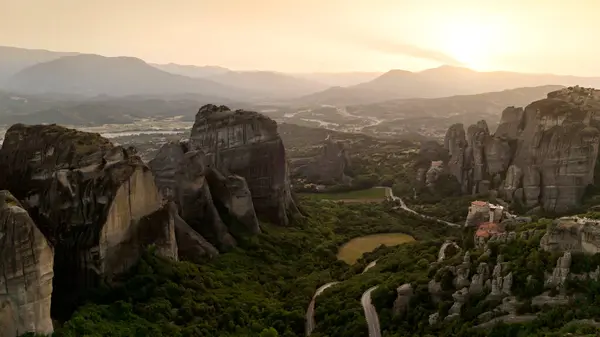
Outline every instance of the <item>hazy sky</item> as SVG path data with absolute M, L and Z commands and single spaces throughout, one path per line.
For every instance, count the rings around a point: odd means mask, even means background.
M 95 53 L 110 56 L 124 55 L 140 57 L 150 62 L 204 65 L 219 65 L 235 69 L 255 69 L 294 72 L 325 71 L 385 71 L 393 68 L 415 70 L 433 67 L 443 64 L 462 64 L 480 70 L 506 70 L 581 75 L 600 75 L 600 46 L 596 38 L 599 28 L 600 0 L 357 0 L 0 0 L 0 44 L 19 47 Z

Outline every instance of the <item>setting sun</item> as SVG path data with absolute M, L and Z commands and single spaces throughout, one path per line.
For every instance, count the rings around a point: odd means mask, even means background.
M 446 24 L 442 25 L 442 34 L 441 49 L 455 58 L 465 66 L 473 69 L 484 70 L 493 66 L 490 62 L 493 54 L 497 52 L 497 46 L 501 44 L 503 25 L 495 20 L 484 21 L 483 19 L 476 20 L 465 18 L 465 20 L 454 20 Z

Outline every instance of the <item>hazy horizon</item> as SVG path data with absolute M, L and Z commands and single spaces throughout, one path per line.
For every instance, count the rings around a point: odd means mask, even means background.
M 43 3 L 33 0 L 1 0 L 0 5 L 0 30 L 9 34 L 0 34 L 0 45 L 22 48 L 98 54 L 108 56 L 134 56 L 151 63 L 220 66 L 237 70 L 266 70 L 291 73 L 332 72 L 384 72 L 394 68 L 416 71 L 448 64 L 484 71 L 502 70 L 515 72 L 593 76 L 600 76 L 600 65 L 596 60 L 600 54 L 600 49 L 588 42 L 595 11 L 600 9 L 600 3 L 592 0 L 578 0 L 570 2 L 522 0 L 490 1 L 484 4 L 473 1 L 394 1 L 390 0 L 352 1 L 335 0 L 323 1 L 228 0 L 206 1 L 181 0 L 170 2 L 146 0 L 87 2 L 72 0 L 56 0 Z

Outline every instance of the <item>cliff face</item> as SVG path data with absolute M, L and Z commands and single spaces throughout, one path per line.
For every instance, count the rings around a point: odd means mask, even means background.
M 6 337 L 16 337 L 28 332 L 47 334 L 53 333 L 53 326 L 50 316 L 53 272 L 53 251 L 44 236 L 37 228 L 27 212 L 16 198 L 3 189 L 0 193 L 0 335 Z
M 54 297 L 74 304 L 78 292 L 96 284 L 103 278 L 108 278 L 125 270 L 137 260 L 146 245 L 157 243 L 159 251 L 172 258 L 177 257 L 172 216 L 149 216 L 162 210 L 162 199 L 155 185 L 153 175 L 138 157 L 95 134 L 82 132 L 53 125 L 43 126 L 28 126 L 17 124 L 8 129 L 0 154 L 0 172 L 4 173 L 0 181 L 0 188 L 8 189 L 20 200 L 40 230 L 55 248 L 54 271 Z
M 568 218 L 563 218 L 555 220 L 541 240 L 540 243 L 541 248 L 547 251 L 570 252 L 578 252 L 592 255 L 600 252 L 600 223 L 596 220 L 583 218 L 572 217 Z
M 504 110 L 499 126 L 494 135 L 490 135 L 484 120 L 469 127 L 466 132 L 461 124 L 452 125 L 446 134 L 445 145 L 451 157 L 448 163 L 449 170 L 461 184 L 464 193 L 476 193 L 485 192 L 488 188 L 497 189 L 502 197 L 508 200 L 514 200 L 528 207 L 541 206 L 548 211 L 561 212 L 579 206 L 586 187 L 594 181 L 594 173 L 600 140 L 600 133 L 596 127 L 599 123 L 595 118 L 596 111 L 600 111 L 600 91 L 577 87 L 559 90 L 548 94 L 548 98 L 532 103 L 524 109 L 511 107 Z
M 251 193 L 253 202 L 258 216 L 277 224 L 288 225 L 290 215 L 298 211 L 292 197 L 284 145 L 277 131 L 277 123 L 269 118 L 255 112 L 239 110 L 233 111 L 224 106 L 206 105 L 199 110 L 190 136 L 190 150 L 202 150 L 207 156 L 207 167 L 216 169 L 226 175 L 236 175 L 245 178 Z
M 346 170 L 350 165 L 350 160 L 343 143 L 335 141 L 328 136 L 324 142 L 319 155 L 315 157 L 301 158 L 292 161 L 292 171 L 294 175 L 306 177 L 312 181 L 316 181 L 330 184 L 342 182 L 348 179 L 345 175 Z

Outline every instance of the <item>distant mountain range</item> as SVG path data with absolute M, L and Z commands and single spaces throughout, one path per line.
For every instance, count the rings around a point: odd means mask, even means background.
M 0 47 L 0 89 L 22 94 L 71 94 L 88 96 L 105 95 L 113 96 L 144 95 L 164 96 L 185 94 L 198 95 L 216 102 L 231 100 L 240 102 L 297 106 L 333 105 L 340 106 L 368 104 L 406 98 L 431 98 L 474 94 L 515 88 L 548 85 L 577 85 L 600 87 L 600 77 L 582 77 L 541 74 L 529 74 L 509 72 L 479 72 L 465 68 L 445 66 L 418 72 L 391 70 L 385 73 L 367 72 L 293 74 L 268 71 L 237 71 L 217 66 L 201 66 L 170 64 L 149 64 L 140 59 L 132 57 L 108 57 L 88 54 L 55 52 L 42 50 L 33 50 L 10 47 Z
M 57 52 L 44 50 L 26 49 L 11 47 L 0 46 L 0 87 L 12 76 L 22 70 L 33 65 L 54 60 L 66 56 L 71 56 L 79 53 Z
M 293 100 L 297 104 L 304 104 L 315 105 L 319 104 L 342 105 L 366 104 L 406 98 L 428 98 L 443 97 L 455 95 L 467 95 L 495 91 L 499 91 L 513 88 L 549 85 L 575 85 L 600 87 L 600 77 L 583 77 L 542 74 L 531 74 L 508 72 L 479 72 L 466 68 L 447 66 L 443 66 L 419 72 L 413 72 L 402 70 L 392 70 L 370 81 L 349 87 L 334 87 Z

